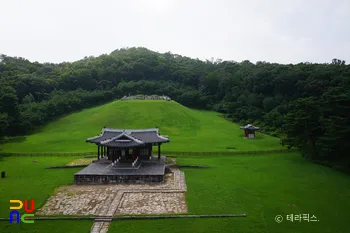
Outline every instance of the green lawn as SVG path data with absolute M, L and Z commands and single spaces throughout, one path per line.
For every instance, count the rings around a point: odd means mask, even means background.
M 215 232 L 274 233 L 345 233 L 350 232 L 348 221 L 350 217 L 350 181 L 349 176 L 322 166 L 305 161 L 297 153 L 289 153 L 285 154 L 273 154 L 256 156 L 252 155 L 205 157 L 189 157 L 179 158 L 178 162 L 184 164 L 197 164 L 213 166 L 209 169 L 184 169 L 188 188 L 187 201 L 190 213 L 197 214 L 230 214 L 247 213 L 247 218 L 203 219 L 183 219 L 128 221 L 113 222 L 109 233 L 118 233 L 122 228 L 124 233 L 133 232 L 143 233 L 148 232 L 165 232 L 169 233 L 204 232 L 211 233 Z M 299 214 L 307 213 L 313 214 L 318 218 L 319 222 L 294 222 L 284 221 L 278 224 L 274 219 L 276 215 Z
M 56 157 L 22 157 L 0 157 L 0 171 L 6 171 L 6 179 L 0 179 L 0 206 L 5 207 L 0 209 L 0 217 L 6 217 L 9 213 L 9 199 L 16 199 L 22 200 L 27 199 L 34 199 L 35 203 L 36 209 L 40 207 L 53 192 L 55 188 L 61 185 L 73 183 L 73 174 L 81 169 L 77 168 L 61 169 L 44 169 L 48 166 L 64 165 L 77 158 L 77 157 L 64 156 Z
M 170 233 L 201 232 L 245 232 L 249 233 L 266 232 L 278 233 L 283 232 L 328 233 L 345 233 L 350 232 L 350 227 L 347 221 L 350 216 L 350 181 L 349 176 L 331 169 L 305 161 L 296 153 L 224 156 L 213 156 L 182 157 L 177 159 L 179 164 L 203 165 L 212 166 L 207 169 L 184 169 L 188 188 L 187 201 L 190 214 L 212 214 L 247 213 L 247 218 L 207 219 L 181 219 L 159 220 L 125 221 L 113 222 L 109 233 L 126 232 L 166 232 Z M 0 217 L 7 217 L 9 213 L 9 199 L 36 199 L 36 209 L 43 205 L 48 196 L 52 194 L 57 186 L 73 183 L 73 174 L 80 169 L 45 169 L 46 166 L 59 165 L 65 165 L 77 157 L 6 157 L 0 158 L 0 171 L 6 171 L 7 177 L 0 180 Z M 23 224 L 16 226 L 0 221 L 0 232 L 47 232 L 48 228 L 52 232 L 88 232 L 92 224 L 92 221 L 38 221 L 34 224 Z M 275 215 L 301 214 L 306 213 L 314 214 L 320 221 L 316 222 L 283 222 L 279 224 L 274 221 Z
M 64 165 L 73 160 L 77 157 L 26 157 L 0 157 L 0 171 L 6 171 L 6 179 L 0 179 L 0 217 L 8 217 L 10 211 L 9 208 L 10 203 L 9 202 L 10 199 L 29 200 L 35 199 L 35 209 L 37 209 L 43 205 L 48 197 L 53 193 L 55 188 L 61 185 L 69 184 L 73 184 L 73 174 L 80 169 L 45 169 L 45 166 Z M 7 221 L 0 221 L 0 233 L 10 232 L 41 233 L 47 232 L 54 233 L 70 232 L 83 233 L 87 233 L 92 225 L 92 221 L 38 221 L 33 224 L 11 224 Z M 38 162 L 32 162 L 36 160 Z
M 190 214 L 212 214 L 247 213 L 247 218 L 203 219 L 186 219 L 123 221 L 113 222 L 109 233 L 126 232 L 150 232 L 154 233 L 161 232 L 206 232 L 211 233 L 216 232 L 279 233 L 283 232 L 328 233 L 350 233 L 350 225 L 346 222 L 350 217 L 350 180 L 348 176 L 328 168 L 305 161 L 298 153 L 224 156 L 187 156 L 176 159 L 181 164 L 199 164 L 213 167 L 208 169 L 184 169 L 188 188 L 187 201 Z M 262 134 L 252 140 L 242 138 L 243 133 L 238 126 L 220 117 L 216 113 L 189 109 L 175 102 L 155 101 L 115 101 L 110 103 L 69 115 L 49 124 L 36 133 L 25 137 L 13 138 L 11 142 L 1 146 L 1 150 L 7 152 L 78 152 L 95 151 L 95 146 L 84 142 L 86 138 L 97 135 L 103 126 L 122 128 L 148 128 L 158 126 L 162 134 L 169 135 L 171 143 L 163 145 L 163 151 L 229 151 L 228 147 L 234 147 L 233 151 L 280 149 L 279 139 Z M 65 165 L 78 157 L 31 157 L 0 157 L 0 171 L 6 171 L 7 178 L 0 180 L 0 217 L 9 217 L 9 199 L 34 199 L 36 209 L 42 206 L 57 186 L 73 183 L 73 174 L 81 169 L 45 169 L 46 166 Z M 34 224 L 11 225 L 7 222 L 0 221 L 0 232 L 55 232 L 88 232 L 92 224 L 92 221 L 38 221 Z M 276 223 L 274 219 L 276 215 L 307 214 L 316 215 L 320 222 L 288 222 Z
M 244 151 L 257 150 L 280 149 L 279 139 L 264 134 L 258 133 L 256 139 L 243 139 L 243 130 L 240 130 L 238 125 L 232 123 L 219 116 L 219 113 L 195 110 L 187 108 L 173 101 L 168 102 L 166 101 L 144 100 L 142 101 L 115 101 L 101 106 L 88 109 L 61 118 L 45 126 L 38 132 L 34 134 L 26 136 L 13 138 L 7 143 L 0 146 L 0 151 L 7 152 L 21 152 L 25 153 L 34 152 L 82 152 L 97 151 L 96 147 L 91 144 L 85 143 L 86 138 L 98 135 L 100 133 L 103 126 L 115 128 L 148 128 L 159 127 L 161 134 L 168 135 L 171 142 L 162 146 L 163 151 Z
M 82 220 L 78 221 L 70 220 L 59 220 L 49 221 L 37 221 L 33 224 L 10 224 L 6 221 L 7 222 L 1 221 L 0 224 L 0 233 L 15 233 L 19 232 L 28 233 L 86 233 L 90 232 L 90 229 L 94 221 Z

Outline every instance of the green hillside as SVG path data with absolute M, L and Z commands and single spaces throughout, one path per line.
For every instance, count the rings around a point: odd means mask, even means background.
M 168 135 L 171 141 L 170 143 L 163 145 L 163 151 L 240 151 L 259 150 L 278 149 L 282 147 L 279 144 L 279 139 L 261 133 L 257 133 L 257 139 L 247 139 L 243 138 L 243 131 L 239 129 L 239 126 L 228 121 L 221 117 L 216 112 L 212 112 L 189 109 L 178 103 L 173 101 L 158 101 L 152 100 L 132 101 L 116 101 L 100 106 L 84 110 L 61 118 L 45 126 L 37 133 L 23 137 L 19 137 L 13 138 L 5 144 L 0 146 L 1 152 L 87 152 L 96 150 L 96 146 L 85 142 L 86 138 L 94 136 L 99 134 L 103 126 L 114 128 L 148 128 L 159 127 L 161 134 Z

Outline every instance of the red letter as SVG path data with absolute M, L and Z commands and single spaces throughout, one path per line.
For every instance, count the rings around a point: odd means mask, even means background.
M 31 200 L 31 208 L 29 211 L 28 206 L 28 200 L 25 200 L 24 203 L 24 208 L 25 212 L 30 213 L 32 213 L 34 210 L 34 200 Z

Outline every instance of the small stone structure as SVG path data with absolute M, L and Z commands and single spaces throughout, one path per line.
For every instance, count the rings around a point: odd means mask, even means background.
M 160 96 L 156 95 L 134 95 L 132 96 L 124 96 L 124 97 L 120 99 L 123 100 L 164 100 L 169 101 L 172 99 L 169 97 L 164 95 Z
M 251 124 L 247 124 L 246 126 L 241 126 L 240 129 L 244 130 L 244 137 L 247 138 L 255 138 L 255 132 L 259 130 L 259 127 L 256 127 Z

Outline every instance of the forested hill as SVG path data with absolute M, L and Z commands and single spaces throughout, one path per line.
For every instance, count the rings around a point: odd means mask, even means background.
M 350 143 L 350 66 L 337 59 L 330 60 L 330 64 L 317 64 L 305 63 L 285 65 L 263 62 L 252 63 L 248 61 L 238 62 L 217 60 L 206 62 L 170 53 L 161 54 L 144 48 L 131 48 L 112 51 L 111 55 L 102 55 L 98 57 L 87 57 L 77 62 L 56 64 L 31 62 L 27 60 L 1 55 L 0 60 L 0 133 L 2 137 L 25 134 L 62 115 L 84 108 L 103 103 L 130 94 L 164 94 L 186 106 L 194 108 L 213 110 L 224 113 L 235 122 L 256 124 L 266 131 L 284 138 L 284 143 L 301 148 L 304 154 L 312 158 L 342 159 L 349 155 Z

